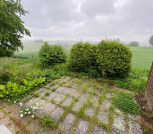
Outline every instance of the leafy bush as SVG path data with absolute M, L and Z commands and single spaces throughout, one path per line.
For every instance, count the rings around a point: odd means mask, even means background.
M 47 67 L 57 64 L 66 62 L 66 55 L 63 48 L 61 46 L 57 45 L 51 45 L 53 46 L 48 45 L 48 44 L 46 41 L 45 43 L 41 48 L 39 52 L 39 59 L 40 63 L 43 67 Z
M 101 41 L 98 46 L 97 51 L 97 62 L 98 66 L 102 73 L 102 76 L 107 77 L 127 77 L 130 71 L 131 67 L 131 62 L 132 54 L 128 47 L 125 45 L 121 43 L 114 41 Z
M 87 42 L 86 43 L 80 42 L 79 42 L 74 45 L 73 46 L 71 50 L 69 62 L 69 66 L 71 70 L 78 72 L 87 72 L 88 70 L 89 69 L 98 67 L 96 65 L 95 55 L 96 47 L 97 46 L 94 46 L 91 44 Z
M 12 102 L 20 99 L 27 95 L 31 92 L 37 89 L 44 84 L 45 84 L 46 79 L 41 77 L 33 79 L 31 79 L 32 77 L 30 79 L 28 78 L 29 76 L 25 79 L 23 79 L 23 84 L 21 85 L 15 82 L 13 82 L 9 81 L 6 85 L 0 85 L 0 98 L 4 98 L 7 99 L 7 100 Z
M 12 73 L 11 73 L 7 71 L 1 70 L 0 68 L 0 84 L 4 84 L 11 80 L 13 76 Z
M 121 111 L 126 112 L 132 114 L 140 114 L 141 110 L 140 106 L 138 105 L 140 104 L 135 103 L 132 96 L 128 94 L 122 93 L 122 92 L 118 94 L 120 95 L 117 95 L 117 96 L 113 98 L 113 102 L 114 106 L 121 110 Z
M 1 47 L 0 48 L 0 57 L 9 57 L 13 56 L 14 52 L 15 51 L 10 50 L 5 48 L 5 49 Z

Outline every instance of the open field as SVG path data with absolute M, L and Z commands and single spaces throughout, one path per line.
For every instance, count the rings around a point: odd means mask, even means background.
M 132 62 L 132 66 L 135 68 L 144 69 L 142 68 L 150 69 L 151 65 L 153 61 L 153 47 L 131 47 L 131 48 L 133 55 Z M 42 45 L 43 44 L 33 43 L 25 43 L 24 46 L 24 50 L 20 51 L 15 53 L 15 56 L 24 57 L 29 57 L 31 58 L 38 57 L 38 52 Z M 70 50 L 69 52 L 70 48 L 69 47 L 66 51 L 69 56 Z

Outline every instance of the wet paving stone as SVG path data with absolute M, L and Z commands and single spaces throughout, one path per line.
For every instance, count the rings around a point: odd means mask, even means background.
M 108 134 L 108 133 L 105 129 L 100 126 L 98 126 L 96 125 L 93 129 L 92 134 Z
M 60 124 L 60 128 L 67 132 L 67 134 L 70 130 L 75 121 L 76 117 L 76 115 L 69 113 L 66 117 Z
M 89 122 L 82 120 L 80 120 L 77 126 L 75 132 L 74 130 L 74 134 L 87 134 L 88 132 L 88 130 Z

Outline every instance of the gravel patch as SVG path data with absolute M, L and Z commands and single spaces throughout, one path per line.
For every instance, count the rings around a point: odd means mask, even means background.
M 73 125 L 76 118 L 77 117 L 73 114 L 69 113 L 66 117 L 60 124 L 60 128 L 67 132 L 67 134 L 70 130 L 72 126 Z
M 80 120 L 75 131 L 74 130 L 74 134 L 87 134 L 88 132 L 88 127 L 89 123 L 87 121 L 81 120 Z

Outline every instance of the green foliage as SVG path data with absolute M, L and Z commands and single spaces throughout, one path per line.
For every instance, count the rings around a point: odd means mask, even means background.
M 13 53 L 15 53 L 11 50 L 7 48 L 0 47 L 0 57 L 9 57 L 13 56 Z
M 2 48 L 3 49 L 14 50 L 12 51 L 18 50 L 18 47 L 24 48 L 23 47 L 20 39 L 23 38 L 23 35 L 27 35 L 30 36 L 30 32 L 24 27 L 24 23 L 21 19 L 20 17 L 26 15 L 24 14 L 28 13 L 28 12 L 24 10 L 21 4 L 21 1 L 19 0 L 0 0 L 0 44 Z
M 23 79 L 23 84 L 21 85 L 15 82 L 12 82 L 10 81 L 6 83 L 8 84 L 4 85 L 0 85 L 0 97 L 3 98 L 7 99 L 7 100 L 12 102 L 20 99 L 27 95 L 31 92 L 35 90 L 44 84 L 45 84 L 45 80 L 47 79 L 40 77 L 38 78 L 33 79 L 29 78 L 31 79 L 26 78 L 28 79 Z
M 69 62 L 69 65 L 70 69 L 74 70 L 72 71 L 81 72 L 87 72 L 89 68 L 90 69 L 98 67 L 96 65 L 95 55 L 96 47 L 97 46 L 94 46 L 91 44 L 87 42 L 86 43 L 80 42 L 79 42 L 74 45 L 73 46 L 71 50 Z
M 139 42 L 137 41 L 133 41 L 129 43 L 129 46 L 134 47 L 138 47 L 139 46 Z
M 149 40 L 149 42 L 153 47 L 153 35 L 152 35 Z
M 1 70 L 0 68 L 0 84 L 5 84 L 12 79 L 13 76 L 12 73 L 11 73 L 7 71 Z
M 55 128 L 57 128 L 57 124 L 55 124 L 53 120 L 52 121 L 51 116 L 47 116 L 47 115 L 43 117 L 42 116 L 40 123 L 42 126 L 44 130 L 44 131 L 48 128 L 50 127 Z
M 120 93 L 115 97 L 113 98 L 113 102 L 114 106 L 124 112 L 126 112 L 132 114 L 140 114 L 141 113 L 141 109 L 139 105 L 138 103 L 137 105 L 136 101 L 135 103 L 132 96 L 126 93 L 120 92 L 122 93 Z
M 65 63 L 66 61 L 66 55 L 63 48 L 61 46 L 57 45 L 51 45 L 53 46 L 48 45 L 48 44 L 46 41 L 45 43 L 41 48 L 39 52 L 39 59 L 40 63 L 43 67 L 47 67 L 57 64 L 61 63 Z
M 102 73 L 102 76 L 105 77 L 127 77 L 130 71 L 131 67 L 131 62 L 132 54 L 128 47 L 121 43 L 114 41 L 101 41 L 98 46 L 97 51 L 97 60 L 98 66 Z
M 117 86 L 123 88 L 133 91 L 140 92 L 144 92 L 146 87 L 147 80 L 148 78 L 149 70 L 145 69 L 132 69 L 130 73 L 128 78 L 124 79 L 116 79 L 115 82 Z

